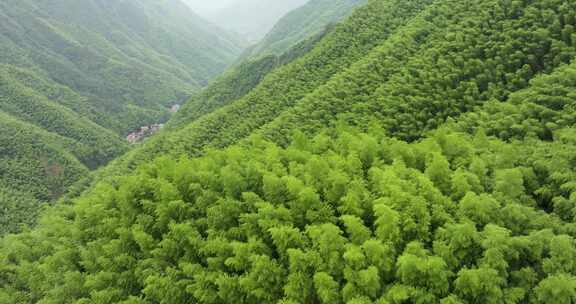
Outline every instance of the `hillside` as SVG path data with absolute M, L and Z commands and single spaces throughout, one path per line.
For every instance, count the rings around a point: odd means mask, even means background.
M 113 124 L 107 126 L 121 134 L 147 122 L 154 122 L 167 115 L 166 107 L 184 100 L 215 76 L 223 71 L 241 51 L 241 46 L 228 34 L 215 28 L 194 15 L 178 0 L 159 2 L 149 0 L 121 1 L 90 0 L 81 2 L 65 0 L 54 2 L 25 0 L 21 1 L 4 1 L 0 7 L 0 50 L 5 55 L 0 58 L 1 63 L 33 71 L 71 89 L 87 98 L 91 106 L 104 117 L 112 117 Z
M 161 3 L 148 0 L 124 2 L 98 0 L 82 1 L 33 1 L 26 0 L 0 2 L 0 116 L 1 144 L 0 195 L 0 233 L 17 230 L 21 219 L 29 215 L 23 222 L 31 222 L 39 204 L 56 199 L 78 180 L 127 151 L 128 146 L 123 137 L 129 132 L 141 126 L 164 121 L 169 118 L 169 107 L 186 99 L 227 67 L 241 51 L 241 46 L 232 35 L 214 27 L 192 14 L 180 1 L 172 0 Z M 25 197 L 26 204 L 19 206 L 20 197 Z
M 7 65 L 0 65 L 0 141 L 2 148 L 0 148 L 0 223 L 0 234 L 18 230 L 18 225 L 23 222 L 28 223 L 32 222 L 41 202 L 47 202 L 56 199 L 78 180 L 87 175 L 90 169 L 95 169 L 127 151 L 129 146 L 114 132 L 103 127 L 90 119 L 98 120 L 98 114 L 94 112 L 86 98 L 69 89 L 47 78 L 30 71 Z M 27 197 L 26 204 L 16 203 L 23 197 Z
M 576 238 L 575 213 L 576 85 L 576 2 L 561 0 L 506 1 L 501 0 L 370 0 L 328 32 L 304 44 L 303 51 L 278 64 L 275 56 L 248 62 L 227 73 L 185 107 L 168 129 L 101 171 L 94 188 L 44 212 L 37 228 L 0 239 L 0 303 L 275 303 L 377 304 L 422 303 L 463 304 L 490 303 L 571 303 L 576 301 Z
M 222 75 L 218 77 L 204 90 L 187 101 L 177 113 L 169 120 L 167 128 L 171 130 L 176 130 L 187 125 L 191 122 L 222 107 L 226 106 L 243 97 L 256 87 L 270 73 L 299 59 L 304 56 L 309 52 L 327 35 L 331 32 L 328 28 L 327 30 L 312 35 L 293 46 L 283 53 L 278 55 L 271 54 L 254 59 L 246 59 L 239 64 L 234 66 Z
M 365 3 L 367 0 L 311 0 L 302 6 L 293 10 L 281 18 L 267 35 L 259 42 L 248 50 L 244 52 L 243 57 L 254 57 L 271 54 L 280 54 L 299 42 L 313 35 L 322 31 L 346 17 L 352 12 L 354 8 Z
M 203 100 L 210 100 L 209 95 L 199 100 L 193 99 L 186 105 L 171 124 L 176 126 L 174 131 L 166 132 L 153 138 L 142 146 L 116 160 L 97 175 L 96 180 L 110 178 L 119 173 L 124 173 L 138 165 L 152 160 L 160 155 L 168 154 L 177 157 L 182 154 L 196 156 L 200 154 L 207 148 L 223 147 L 237 142 L 276 118 L 281 113 L 296 104 L 306 96 L 321 87 L 335 75 L 347 69 L 351 64 L 367 55 L 374 47 L 381 43 L 398 28 L 403 26 L 429 2 L 375 1 L 368 6 L 358 8 L 352 17 L 330 31 L 321 41 L 317 42 L 312 50 L 298 57 L 290 63 L 273 70 L 257 81 L 255 88 L 242 89 L 242 94 L 235 95 L 220 102 L 210 102 L 210 111 L 202 111 Z M 222 92 L 223 89 L 214 90 L 210 87 L 204 92 Z M 232 77 L 228 82 L 233 83 L 241 79 Z M 268 56 L 256 62 L 261 62 L 273 57 Z M 199 111 L 205 115 L 196 115 Z

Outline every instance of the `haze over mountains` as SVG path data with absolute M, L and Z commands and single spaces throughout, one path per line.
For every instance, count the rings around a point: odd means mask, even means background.
M 567 0 L 313 0 L 285 15 L 259 43 L 246 50 L 236 37 L 197 16 L 176 0 L 13 1 L 0 10 L 1 55 L 0 76 L 0 300 L 0 304 L 302 304 L 482 304 L 567 304 L 576 302 L 576 28 L 576 2 Z M 169 118 L 164 129 L 145 141 L 129 146 L 121 138 L 122 126 L 159 118 L 176 97 L 191 93 L 178 112 Z
M 182 2 L 187 4 L 194 12 L 206 18 L 218 11 L 224 9 L 237 0 L 214 0 L 210 1 L 192 0 L 186 0 Z
M 233 31 L 239 34 L 250 43 L 256 43 L 266 35 L 280 18 L 292 10 L 301 6 L 308 2 L 308 0 L 217 0 L 213 1 L 197 0 L 185 0 L 187 4 L 208 20 L 228 30 Z

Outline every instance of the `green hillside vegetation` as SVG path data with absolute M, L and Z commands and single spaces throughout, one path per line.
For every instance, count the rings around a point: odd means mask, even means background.
M 0 66 L 0 122 L 1 138 L 0 158 L 2 163 L 0 173 L 0 185 L 7 185 L 0 188 L 0 234 L 17 231 L 20 223 L 32 223 L 40 203 L 55 200 L 78 180 L 87 175 L 89 170 L 95 169 L 128 150 L 127 144 L 116 134 L 85 117 L 80 116 L 83 111 L 90 115 L 90 108 L 83 98 L 71 91 L 41 78 L 37 78 L 33 73 L 10 66 Z M 25 205 L 20 203 L 22 193 L 26 193 Z M 66 103 L 76 108 L 80 113 L 67 108 Z M 32 197 L 36 199 L 35 209 L 30 202 Z
M 361 7 L 347 20 L 333 29 L 309 52 L 290 63 L 274 70 L 259 81 L 254 89 L 245 94 L 232 95 L 242 97 L 235 100 L 228 98 L 223 99 L 224 103 L 215 99 L 201 97 L 199 102 L 195 98 L 183 108 L 184 115 L 190 114 L 191 120 L 182 115 L 175 116 L 177 130 L 156 136 L 142 146 L 121 157 L 96 175 L 95 180 L 106 179 L 164 154 L 176 156 L 183 154 L 197 156 L 210 147 L 223 147 L 237 142 L 271 121 L 283 111 L 293 106 L 307 95 L 323 85 L 333 76 L 345 70 L 352 64 L 366 55 L 376 46 L 391 35 L 395 30 L 403 26 L 424 7 L 431 1 L 372 1 L 367 7 Z M 199 117 L 194 112 L 202 110 L 203 99 L 214 111 Z M 236 83 L 236 78 L 231 78 L 229 82 Z M 215 105 L 227 105 L 223 107 L 215 107 Z M 211 92 L 210 86 L 205 92 Z M 225 92 L 221 89 L 217 92 Z
M 44 130 L 36 126 L 16 119 L 0 110 L 0 140 L 1 144 L 0 149 L 0 234 L 18 231 L 20 224 L 28 224 L 33 223 L 41 202 L 47 202 L 58 198 L 69 187 L 82 177 L 88 174 L 88 168 L 78 160 L 77 155 L 84 155 L 89 147 L 73 140 Z
M 0 66 L 0 109 L 15 118 L 37 126 L 45 130 L 76 141 L 84 145 L 84 151 L 78 151 L 75 156 L 92 169 L 104 164 L 126 150 L 126 145 L 116 134 L 84 117 L 79 117 L 79 113 L 67 108 L 65 104 L 77 103 L 77 107 L 82 111 L 85 101 L 71 92 L 70 96 L 50 96 L 52 92 L 43 90 L 55 88 L 54 93 L 59 94 L 57 84 L 50 83 L 45 87 L 42 79 L 36 78 L 34 74 L 12 67 L 6 67 Z M 52 98 L 57 98 L 57 102 Z
M 439 3 L 423 12 L 406 26 L 402 26 L 427 3 L 413 0 L 402 4 L 395 1 L 374 1 L 357 10 L 352 17 L 338 26 L 313 50 L 302 58 L 266 76 L 254 90 L 227 106 L 201 117 L 183 109 L 184 116 L 195 120 L 178 119 L 179 129 L 160 136 L 117 161 L 100 175 L 113 177 L 115 169 L 121 172 L 166 153 L 176 156 L 183 154 L 197 156 L 208 147 L 223 147 L 236 142 L 257 131 L 272 140 L 284 145 L 295 129 L 313 132 L 334 121 L 334 117 L 346 112 L 350 123 L 365 125 L 375 118 L 399 136 L 412 140 L 436 126 L 450 116 L 456 116 L 491 98 L 505 100 L 509 92 L 523 88 L 534 74 L 548 71 L 573 57 L 574 46 L 563 39 L 565 29 L 537 15 L 541 11 L 534 6 L 526 9 L 527 14 L 515 20 L 500 14 L 500 19 L 493 17 L 503 12 L 486 9 L 493 3 L 484 1 L 470 6 L 467 2 L 454 5 L 459 9 L 451 9 L 452 3 Z M 526 58 L 534 57 L 533 62 L 511 62 L 508 57 L 514 54 L 526 54 Z M 538 22 L 530 31 L 523 29 L 523 25 Z M 522 45 L 526 49 L 520 53 L 511 46 Z M 509 32 L 501 32 L 499 27 L 511 27 Z M 198 110 L 193 100 L 188 107 Z M 453 12 L 458 12 L 460 19 L 452 18 Z M 490 41 L 503 41 L 507 43 L 494 44 Z M 446 54 L 441 61 L 437 59 L 441 54 Z M 471 62 L 466 68 L 462 68 L 466 62 Z M 401 134 L 399 128 L 408 130 Z M 481 71 L 494 72 L 485 75 Z M 454 33 L 462 36 L 457 40 Z M 455 47 L 459 41 L 462 48 Z M 365 26 L 372 26 L 372 32 Z M 181 122 L 190 121 L 186 126 Z
M 123 134 L 141 125 L 156 122 L 167 115 L 167 107 L 184 100 L 215 76 L 222 72 L 242 50 L 241 44 L 228 34 L 215 28 L 192 14 L 185 5 L 176 0 L 169 0 L 161 3 L 149 0 L 127 1 L 111 1 L 96 0 L 82 1 L 60 0 L 56 3 L 30 0 L 11 1 L 0 3 L 0 51 L 5 55 L 0 59 L 2 63 L 33 70 L 87 97 L 90 104 L 99 112 L 115 121 L 114 130 Z
M 186 118 L 193 111 L 182 112 L 171 128 L 101 171 L 101 181 L 85 194 L 46 210 L 36 228 L 0 239 L 0 303 L 120 303 L 127 304 L 232 303 L 295 304 L 304 303 L 389 304 L 414 303 L 469 304 L 575 303 L 576 299 L 576 163 L 574 153 L 576 149 L 576 3 L 563 0 L 465 0 L 371 0 L 320 40 L 310 52 L 277 68 L 265 60 L 249 63 L 225 75 L 203 94 L 215 102 L 214 106 L 194 98 L 189 106 L 208 114 Z M 251 77 L 239 76 L 253 68 L 257 73 Z
M 0 234 L 3 235 L 16 232 L 23 227 L 30 227 L 36 224 L 36 220 L 42 209 L 38 205 L 38 200 L 30 193 L 25 190 L 20 191 L 15 189 L 13 185 L 0 185 L 0 200 L 2 203 L 2 207 L 0 210 Z
M 366 0 L 311 0 L 302 6 L 292 11 L 279 20 L 271 31 L 256 45 L 245 51 L 242 57 L 246 58 L 272 54 L 280 54 L 284 52 L 294 45 L 315 33 L 321 32 L 328 26 L 341 20 L 350 14 L 354 8 L 367 2 Z
M 343 73 L 332 78 L 330 82 L 305 98 L 294 107 L 283 113 L 261 132 L 268 138 L 282 142 L 296 129 L 307 132 L 312 132 L 333 123 L 335 115 L 351 124 L 365 126 L 372 120 L 377 120 L 390 135 L 411 141 L 419 138 L 428 131 L 435 128 L 449 117 L 455 118 L 461 113 L 472 110 L 476 106 L 490 100 L 505 101 L 510 93 L 526 87 L 533 76 L 542 72 L 547 73 L 574 58 L 576 46 L 568 33 L 573 26 L 562 20 L 570 20 L 571 5 L 562 1 L 532 2 L 525 4 L 494 1 L 460 2 L 440 1 L 428 9 L 367 56 Z
M 11 0 L 0 3 L 0 113 L 0 159 L 0 234 L 17 231 L 21 223 L 33 223 L 39 205 L 56 199 L 78 180 L 87 176 L 90 170 L 94 170 L 126 152 L 129 148 L 123 136 L 141 126 L 166 121 L 170 116 L 169 107 L 186 99 L 227 67 L 241 52 L 242 46 L 233 36 L 207 23 L 191 13 L 185 5 L 175 0 L 159 2 L 149 0 L 127 1 L 105 1 L 101 0 L 75 1 L 64 0 L 54 1 Z
M 337 138 L 323 133 L 310 140 L 300 134 L 286 149 L 256 138 L 247 146 L 212 152 L 202 158 L 176 161 L 164 158 L 121 180 L 120 187 L 105 185 L 72 205 L 51 210 L 39 228 L 28 234 L 4 239 L 4 260 L 14 263 L 2 272 L 15 283 L 2 294 L 8 302 L 43 300 L 88 303 L 233 303 L 375 303 L 428 302 L 457 303 L 519 303 L 530 298 L 536 303 L 568 303 L 576 294 L 573 275 L 576 270 L 566 261 L 576 249 L 573 237 L 575 227 L 569 214 L 574 204 L 567 195 L 574 179 L 556 174 L 573 171 L 574 130 L 559 128 L 556 142 L 517 137 L 526 141 L 508 143 L 480 132 L 469 134 L 447 126 L 420 142 L 408 143 L 385 136 L 377 127 L 368 135 L 340 124 Z M 565 99 L 567 108 L 576 100 L 560 93 L 542 94 L 540 85 L 560 87 L 573 91 L 576 83 L 556 83 L 566 75 L 576 74 L 576 64 L 550 77 L 538 79 L 531 88 L 513 96 L 518 101 L 538 90 L 544 99 Z M 33 286 L 24 278 L 34 278 L 34 299 L 17 292 L 14 286 Z M 50 240 L 50 247 L 31 251 L 26 244 L 33 244 L 38 240 Z M 64 275 L 50 276 L 54 281 L 47 282 L 45 269 L 67 270 Z M 83 248 L 67 247 L 68 240 L 83 240 Z M 555 201 L 552 210 L 546 203 Z
M 317 43 L 323 39 L 331 31 L 331 27 L 300 42 L 281 55 L 269 55 L 256 59 L 247 60 L 232 68 L 216 79 L 206 88 L 186 102 L 182 107 L 169 121 L 167 127 L 172 130 L 176 130 L 181 127 L 185 126 L 201 117 L 229 104 L 243 97 L 253 89 L 269 74 L 273 71 L 296 60 L 305 55 L 315 47 Z

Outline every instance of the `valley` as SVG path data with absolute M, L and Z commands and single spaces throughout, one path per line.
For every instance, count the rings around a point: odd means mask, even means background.
M 576 302 L 576 102 L 576 2 L 565 0 L 313 0 L 297 2 L 233 1 L 213 3 L 144 0 L 124 1 L 93 0 L 11 1 L 0 3 L 0 128 L 0 303 L 149 304 L 302 304 L 390 304 L 413 303 L 468 304 L 551 304 Z M 233 24 L 253 17 L 258 33 Z M 230 23 L 204 17 L 210 10 Z
M 0 181 L 2 196 L 0 218 L 24 218 L 42 205 L 57 198 L 80 179 L 88 177 L 89 173 L 128 151 L 129 147 L 124 137 L 134 129 L 168 120 L 171 106 L 176 102 L 181 103 L 200 90 L 212 78 L 223 71 L 241 52 L 243 45 L 231 34 L 197 18 L 179 1 L 169 1 L 165 4 L 159 4 L 154 1 L 116 2 L 103 0 L 75 1 L 58 0 L 59 6 L 44 1 L 3 1 L 0 6 L 0 113 L 5 118 L 0 121 L 2 145 L 5 151 L 0 154 Z M 19 208 L 9 201 L 18 200 L 21 192 L 26 192 L 28 199 L 36 200 L 36 204 L 26 204 L 27 208 Z M 0 227 L 0 233 L 20 229 L 16 221 Z M 52 167 L 59 167 L 54 173 Z

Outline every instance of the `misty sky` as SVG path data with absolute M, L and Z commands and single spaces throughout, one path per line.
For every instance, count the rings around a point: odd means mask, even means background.
M 209 15 L 231 4 L 235 0 L 185 0 L 191 6 L 193 10 L 201 15 Z
M 305 4 L 309 0 L 182 0 L 191 7 L 193 11 L 211 22 L 231 31 L 233 31 L 243 36 L 247 41 L 254 42 L 262 38 L 282 16 L 301 5 Z

